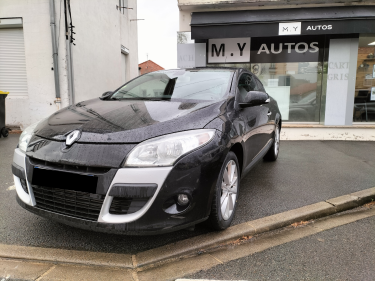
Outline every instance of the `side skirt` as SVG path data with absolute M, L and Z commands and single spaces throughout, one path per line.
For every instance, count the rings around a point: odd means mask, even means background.
M 271 138 L 258 154 L 254 157 L 250 164 L 245 168 L 241 176 L 242 179 L 264 156 L 269 150 L 272 145 L 275 139 Z

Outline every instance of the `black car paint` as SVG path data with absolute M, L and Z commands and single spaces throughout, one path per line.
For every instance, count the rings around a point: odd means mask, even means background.
M 103 175 L 102 185 L 97 187 L 97 194 L 106 194 L 115 173 L 121 166 L 126 156 L 137 143 L 156 136 L 187 130 L 204 128 L 217 130 L 214 138 L 206 145 L 181 158 L 174 166 L 164 183 L 154 202 L 146 214 L 134 222 L 123 224 L 109 224 L 86 222 L 65 216 L 42 211 L 35 207 L 23 206 L 28 209 L 32 209 L 39 214 L 76 226 L 103 231 L 123 232 L 127 234 L 149 234 L 160 233 L 182 228 L 204 220 L 209 216 L 212 199 L 220 169 L 229 150 L 235 150 L 240 161 L 241 178 L 256 164 L 267 151 L 270 146 L 276 124 L 281 127 L 281 117 L 276 101 L 272 99 L 268 104 L 240 109 L 237 91 L 238 78 L 246 70 L 235 70 L 228 98 L 212 104 L 199 102 L 186 106 L 186 103 L 180 103 L 178 107 L 181 112 L 174 114 L 168 111 L 169 101 L 150 101 L 150 106 L 159 105 L 160 110 L 166 110 L 163 121 L 155 121 L 148 113 L 144 101 L 103 101 L 99 99 L 84 102 L 57 112 L 37 127 L 37 132 L 31 140 L 27 152 L 27 157 L 63 164 L 111 168 L 108 175 Z M 188 208 L 175 216 L 163 211 L 163 204 L 179 193 L 185 193 L 192 199 Z M 70 149 L 66 149 L 64 141 L 66 134 L 75 129 L 80 129 L 82 133 L 81 138 Z M 50 140 L 42 146 L 35 149 L 39 141 Z M 131 106 L 138 105 L 138 112 Z M 84 116 L 88 119 L 77 119 Z M 28 164 L 27 170 L 32 169 Z M 68 123 L 64 118 L 69 118 Z
M 35 134 L 43 138 L 53 140 L 65 141 L 66 135 L 72 131 L 77 129 L 81 131 L 81 135 L 77 143 L 103 143 L 107 144 L 134 143 L 139 143 L 147 139 L 175 132 L 203 128 L 206 124 L 219 115 L 223 114 L 225 100 L 216 103 L 193 100 L 188 102 L 178 101 L 109 100 L 101 100 L 97 98 L 92 100 L 82 102 L 76 105 L 68 107 L 59 111 L 52 115 L 37 127 Z

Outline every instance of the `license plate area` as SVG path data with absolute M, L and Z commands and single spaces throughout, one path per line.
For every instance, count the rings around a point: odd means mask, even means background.
M 32 185 L 44 186 L 47 187 L 64 189 L 85 192 L 91 193 L 95 194 L 98 180 L 98 177 L 94 175 L 85 175 L 52 170 L 46 169 L 42 169 L 34 166 L 32 180 Z

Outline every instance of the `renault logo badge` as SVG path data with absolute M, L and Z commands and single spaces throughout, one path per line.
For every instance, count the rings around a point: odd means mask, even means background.
M 69 146 L 71 145 L 80 138 L 80 131 L 78 130 L 76 130 L 72 132 L 67 136 L 66 141 L 66 145 Z

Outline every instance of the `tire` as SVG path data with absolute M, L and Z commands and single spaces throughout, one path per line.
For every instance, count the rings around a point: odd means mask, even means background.
M 278 157 L 280 145 L 280 129 L 279 125 L 276 125 L 273 144 L 272 145 L 269 150 L 263 158 L 264 160 L 269 161 L 276 161 Z
M 7 137 L 9 134 L 9 132 L 7 128 L 5 127 L 4 126 L 1 130 L 1 134 L 3 137 Z
M 229 152 L 224 162 L 220 172 L 216 187 L 211 208 L 211 213 L 209 218 L 209 222 L 212 228 L 216 230 L 223 230 L 229 227 L 234 217 L 237 205 L 237 201 L 240 188 L 240 172 L 239 167 L 238 160 L 234 152 Z M 235 168 L 232 178 L 230 176 L 230 172 L 231 168 Z M 226 181 L 223 176 L 228 175 L 228 169 L 229 171 L 229 176 Z

